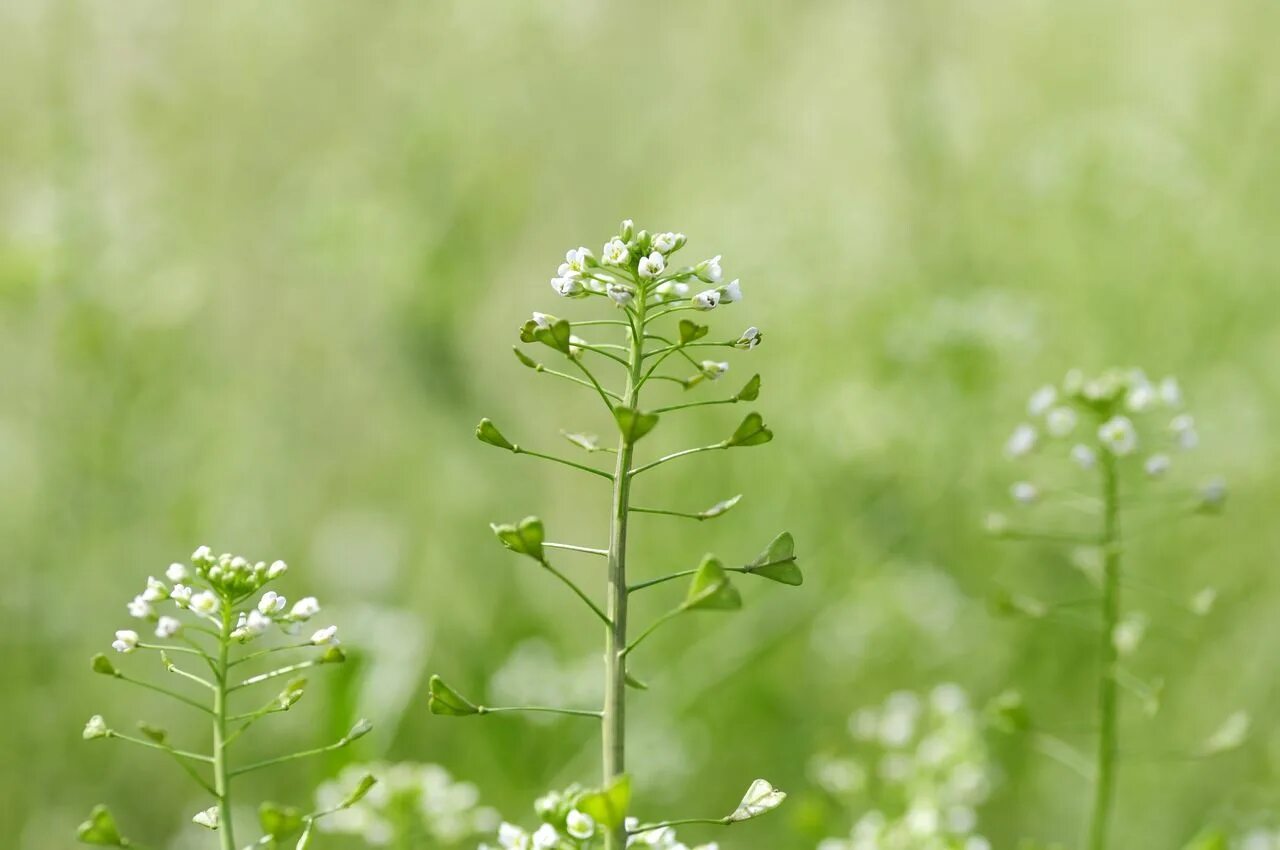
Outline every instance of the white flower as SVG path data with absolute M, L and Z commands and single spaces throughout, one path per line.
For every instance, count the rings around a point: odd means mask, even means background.
M 1161 477 L 1167 473 L 1171 466 L 1171 461 L 1168 455 L 1164 454 L 1156 454 L 1148 457 L 1144 464 L 1144 469 L 1147 475 L 1152 478 L 1157 478 Z
M 630 255 L 625 243 L 618 238 L 614 238 L 604 245 L 602 252 L 602 262 L 607 265 L 616 266 L 624 266 L 629 262 Z
M 1171 420 L 1169 427 L 1174 436 L 1177 443 L 1182 450 L 1192 450 L 1198 445 L 1198 433 L 1195 427 L 1194 418 L 1189 414 L 1180 414 Z
M 263 614 L 269 616 L 281 613 L 285 608 L 287 604 L 287 599 L 273 591 L 266 591 L 258 603 L 257 610 Z
M 275 579 L 285 574 L 288 569 L 287 563 L 282 560 L 276 560 L 267 568 L 267 579 Z
M 762 336 L 759 330 L 754 325 L 746 329 L 734 344 L 736 348 L 747 350 L 753 349 L 761 343 Z
M 584 840 L 589 838 L 595 833 L 595 821 L 588 815 L 575 809 L 566 816 L 566 829 L 569 835 L 575 839 Z
M 1204 755 L 1219 753 L 1237 748 L 1243 744 L 1247 738 L 1251 724 L 1250 715 L 1244 711 L 1237 711 L 1228 717 L 1223 723 L 1209 738 L 1205 743 L 1203 750 Z
M 1147 618 L 1140 612 L 1134 612 L 1123 619 L 1116 625 L 1112 633 L 1112 641 L 1119 655 L 1129 655 L 1135 652 L 1145 634 L 1147 626 Z
M 1126 405 L 1131 412 L 1144 412 L 1152 408 L 1157 400 L 1157 390 L 1148 382 L 1143 380 L 1130 388 L 1126 398 Z
M 1096 462 L 1096 454 L 1093 449 L 1088 446 L 1081 444 L 1077 444 L 1072 449 L 1070 454 L 1073 461 L 1077 463 L 1082 469 L 1089 469 L 1093 468 Z
M 202 545 L 192 552 L 191 560 L 194 562 L 202 562 L 207 565 L 213 561 L 213 557 L 211 549 L 206 545 Z
M 215 613 L 219 610 L 219 599 L 212 591 L 202 591 L 192 595 L 188 603 L 191 610 L 196 613 L 205 616 L 211 615 Z
M 722 303 L 733 303 L 741 301 L 743 297 L 739 280 L 735 279 L 728 284 L 719 288 L 722 298 Z
M 1220 506 L 1226 500 L 1227 494 L 1227 483 L 1221 478 L 1215 478 L 1208 481 L 1202 485 L 1199 492 L 1202 501 L 1205 506 L 1214 507 Z
M 707 282 L 718 283 L 722 277 L 722 271 L 720 263 L 721 259 L 721 255 L 717 255 L 712 258 L 699 263 L 695 270 L 695 272 L 699 278 Z
M 98 738 L 107 737 L 110 733 L 104 719 L 101 715 L 93 715 L 85 725 L 82 735 L 84 740 L 90 740 Z
M 165 583 L 153 577 L 148 577 L 147 583 L 147 587 L 141 595 L 144 600 L 148 602 L 155 602 L 162 601 L 169 598 L 169 589 Z
M 1011 497 L 1016 501 L 1022 504 L 1031 504 L 1037 501 L 1040 495 L 1038 488 L 1030 482 L 1025 481 L 1021 481 L 1013 484 L 1010 489 Z
M 677 244 L 678 234 L 669 232 L 655 234 L 650 241 L 653 249 L 665 255 L 671 253 L 675 248 Z
M 1045 385 L 1038 389 L 1030 396 L 1027 406 L 1027 411 L 1030 416 L 1037 417 L 1047 412 L 1055 403 L 1057 399 L 1057 389 L 1051 385 Z
M 153 615 L 154 611 L 153 606 L 141 596 L 136 596 L 127 606 L 128 612 L 131 617 L 142 619 L 148 619 Z
M 1158 393 L 1161 401 L 1168 407 L 1177 407 L 1181 405 L 1182 401 L 1182 395 L 1180 385 L 1175 377 L 1166 377 L 1161 381 L 1158 389 Z
M 528 834 L 523 830 L 512 824 L 504 822 L 499 826 L 498 839 L 500 846 L 506 850 L 530 850 L 530 839 Z
M 198 825 L 211 830 L 217 830 L 220 824 L 218 807 L 214 806 L 197 813 L 192 817 L 192 822 Z
M 783 792 L 776 789 L 767 781 L 763 779 L 757 779 L 752 783 L 735 811 L 727 819 L 732 822 L 747 820 L 763 814 L 779 806 L 785 799 L 787 795 Z
M 566 252 L 565 261 L 558 269 L 558 274 L 562 277 L 571 277 L 573 272 L 579 275 L 585 273 L 594 260 L 594 256 L 590 250 L 583 245 L 576 249 L 572 249 Z
M 1050 435 L 1056 438 L 1062 438 L 1072 434 L 1077 424 L 1078 418 L 1076 412 L 1070 407 L 1054 407 L 1048 411 L 1046 419 L 1046 428 Z
M 175 636 L 181 631 L 182 625 L 178 619 L 170 616 L 163 616 L 159 618 L 155 631 L 156 636 L 160 638 L 170 638 Z
M 551 287 L 562 297 L 578 297 L 586 294 L 581 280 L 577 278 L 559 277 L 551 278 Z
M 654 293 L 664 300 L 669 299 L 676 299 L 684 297 L 689 293 L 689 286 L 685 283 L 674 281 L 665 281 L 654 288 Z
M 554 827 L 550 824 L 544 823 L 532 836 L 532 846 L 533 850 L 550 850 L 559 842 L 559 836 Z
M 641 258 L 638 265 L 638 273 L 641 278 L 650 279 L 657 277 L 665 270 L 665 260 L 661 253 L 654 251 L 647 257 Z
M 170 581 L 179 582 L 187 580 L 190 575 L 190 570 L 186 565 L 175 562 L 170 565 L 166 570 L 166 576 Z
M 130 653 L 136 649 L 139 640 L 139 636 L 136 631 L 130 630 L 117 630 L 115 633 L 115 639 L 111 645 L 113 649 L 120 653 Z
M 315 631 L 310 639 L 311 643 L 318 646 L 325 645 L 334 645 L 339 643 L 337 636 L 337 625 L 332 625 Z
M 1024 423 L 1017 426 L 1006 442 L 1004 451 L 1008 458 L 1019 458 L 1027 455 L 1036 447 L 1038 440 L 1038 433 L 1032 425 Z
M 1138 443 L 1137 434 L 1132 422 L 1126 416 L 1115 416 L 1101 425 L 1097 433 L 1100 440 L 1115 456 L 1122 457 L 1132 454 L 1137 448 Z
M 170 597 L 180 609 L 188 606 L 193 594 L 192 588 L 182 584 L 176 584 L 171 592 Z
M 304 597 L 294 604 L 290 612 L 290 617 L 297 620 L 305 621 L 316 615 L 321 610 L 318 602 L 315 597 Z
M 272 622 L 270 618 L 257 609 L 253 609 L 246 614 L 242 613 L 236 628 L 232 633 L 232 637 L 238 640 L 247 641 L 264 634 L 269 628 Z
M 706 290 L 694 296 L 692 300 L 692 306 L 696 309 L 702 311 L 709 311 L 714 309 L 719 305 L 721 298 L 720 293 L 716 290 Z
M 606 294 L 611 299 L 620 307 L 630 304 L 634 299 L 635 294 L 632 288 L 624 284 L 619 284 L 609 283 L 606 288 Z
M 717 380 L 730 369 L 730 364 L 727 362 L 721 362 L 706 360 L 701 362 L 700 367 L 703 374 L 710 380 Z
M 1212 587 L 1205 587 L 1191 598 L 1189 607 L 1192 612 L 1198 616 L 1206 616 L 1212 611 L 1218 595 L 1216 589 Z

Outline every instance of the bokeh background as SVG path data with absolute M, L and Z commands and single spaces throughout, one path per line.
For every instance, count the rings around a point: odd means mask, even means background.
M 1087 748 L 1095 647 L 1086 629 L 993 617 L 988 601 L 1005 589 L 1068 600 L 1090 590 L 1061 547 L 997 543 L 981 534 L 982 518 L 1018 474 L 1000 452 L 1032 389 L 1076 366 L 1134 365 L 1181 378 L 1203 441 L 1178 487 L 1218 471 L 1231 482 L 1230 510 L 1214 521 L 1160 521 L 1133 546 L 1131 603 L 1152 621 L 1135 669 L 1165 680 L 1164 710 L 1150 720 L 1128 702 L 1116 846 L 1174 849 L 1207 823 L 1251 823 L 1279 804 L 1277 420 L 1280 409 L 1280 6 L 1249 0 L 1083 0 L 635 3 L 15 2 L 0 5 L 0 532 L 3 543 L 0 836 L 23 850 L 63 849 L 90 804 L 107 799 L 133 834 L 161 847 L 202 847 L 188 820 L 198 801 L 165 759 L 79 740 L 86 716 L 165 718 L 176 735 L 201 735 L 158 704 L 87 671 L 146 577 L 200 544 L 291 563 L 288 595 L 317 594 L 355 656 L 259 744 L 268 750 L 323 742 L 363 711 L 380 724 L 354 751 L 256 778 L 244 797 L 302 802 L 350 758 L 434 762 L 478 786 L 484 802 L 527 824 L 538 792 L 597 774 L 592 730 L 579 723 L 451 722 L 425 712 L 425 676 L 436 670 L 473 695 L 522 690 L 587 703 L 596 685 L 597 632 L 559 586 L 497 547 L 485 523 L 539 512 L 559 537 L 603 545 L 605 493 L 589 480 L 480 446 L 471 429 L 486 414 L 526 444 L 556 448 L 559 429 L 604 430 L 591 396 L 521 368 L 508 350 L 530 309 L 584 316 L 595 306 L 558 303 L 546 283 L 567 247 L 602 244 L 623 217 L 689 234 L 691 256 L 722 255 L 748 300 L 711 316 L 718 335 L 759 324 L 767 343 L 735 361 L 732 382 L 763 372 L 761 408 L 779 436 L 769 447 L 692 459 L 644 482 L 644 500 L 695 509 L 740 491 L 744 503 L 715 524 L 641 518 L 633 554 L 640 573 L 691 565 L 705 550 L 747 559 L 784 527 L 795 531 L 808 581 L 800 590 L 747 582 L 740 616 L 687 618 L 652 640 L 637 665 L 653 690 L 632 696 L 640 806 L 677 815 L 726 811 L 757 774 L 793 792 L 782 812 L 723 837 L 724 847 L 805 847 L 847 831 L 861 804 L 835 798 L 813 782 L 812 756 L 849 749 L 848 715 L 894 691 L 958 681 L 977 703 L 1016 685 L 1037 718 Z M 1001 776 L 979 822 L 1000 849 L 1024 836 L 1077 842 L 1088 786 L 1015 738 L 990 743 Z M 665 422 L 652 450 L 720 437 L 742 411 L 714 408 Z M 1213 760 L 1184 759 L 1233 710 L 1254 718 L 1248 745 Z M 1199 621 L 1170 604 L 1212 584 L 1220 605 Z M 564 562 L 583 582 L 599 584 L 598 563 Z M 639 610 L 663 610 L 659 591 Z

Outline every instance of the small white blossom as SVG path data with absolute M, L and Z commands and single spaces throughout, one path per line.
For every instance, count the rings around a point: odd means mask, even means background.
M 661 253 L 654 251 L 649 254 L 649 256 L 641 258 L 638 265 L 638 273 L 641 278 L 650 279 L 660 276 L 665 269 L 665 260 Z
M 1190 414 L 1181 414 L 1174 417 L 1169 427 L 1179 447 L 1184 450 L 1194 449 L 1199 444 L 1198 432 L 1196 431 L 1194 419 Z
M 1145 380 L 1131 387 L 1126 397 L 1126 407 L 1133 412 L 1144 412 L 1150 410 L 1158 400 L 1157 389 Z
M 198 825 L 211 830 L 217 830 L 220 824 L 218 807 L 214 806 L 197 813 L 192 817 L 192 822 Z
M 154 615 L 154 611 L 153 606 L 141 596 L 136 596 L 127 606 L 128 612 L 130 616 L 138 619 L 147 619 Z
M 84 740 L 90 740 L 98 738 L 107 737 L 110 733 L 104 719 L 101 715 L 93 715 L 85 725 L 82 735 Z
M 1126 416 L 1116 416 L 1100 425 L 1098 432 L 1098 436 L 1101 442 L 1115 455 L 1119 457 L 1130 455 L 1137 449 L 1138 443 L 1137 434 L 1132 422 Z
M 155 631 L 156 636 L 160 638 L 170 638 L 175 636 L 181 631 L 182 625 L 178 619 L 170 616 L 163 616 L 159 618 Z
M 602 252 L 602 262 L 606 265 L 622 267 L 626 265 L 629 261 L 630 255 L 625 243 L 616 237 L 604 245 Z
M 247 614 L 242 613 L 236 628 L 231 635 L 235 640 L 248 641 L 265 633 L 269 628 L 272 622 L 270 618 L 257 609 L 252 609 Z
M 1212 611 L 1217 599 L 1217 590 L 1212 587 L 1206 587 L 1197 593 L 1192 598 L 1189 606 L 1191 611 L 1198 616 L 1206 616 Z
M 702 311 L 709 311 L 714 309 L 720 304 L 721 296 L 717 290 L 707 290 L 694 296 L 692 300 L 692 306 L 696 309 Z
M 1215 478 L 1208 481 L 1200 487 L 1200 496 L 1202 501 L 1205 506 L 1214 507 L 1220 506 L 1227 498 L 1227 486 L 1225 481 L 1221 478 Z
M 1162 403 L 1169 407 L 1179 407 L 1182 403 L 1182 394 L 1180 386 L 1176 378 L 1170 376 L 1163 379 L 1160 383 L 1158 391 L 1159 396 Z
M 712 258 L 699 263 L 695 270 L 698 277 L 707 282 L 714 283 L 719 283 L 722 277 L 721 260 L 721 255 L 717 255 Z
M 685 297 L 689 291 L 689 286 L 685 283 L 674 281 L 665 281 L 653 289 L 655 294 L 664 300 L 673 299 L 677 299 Z
M 761 343 L 762 336 L 759 330 L 754 325 L 746 329 L 734 344 L 736 348 L 747 350 L 753 349 Z
M 181 582 L 187 580 L 190 576 L 190 570 L 186 565 L 175 562 L 170 565 L 166 570 L 166 576 L 170 581 L 177 582 Z
M 220 606 L 218 596 L 210 591 L 202 591 L 192 595 L 188 603 L 191 610 L 196 613 L 204 616 L 208 616 L 217 612 Z
M 575 809 L 566 816 L 566 830 L 571 837 L 580 840 L 589 839 L 595 832 L 595 821 L 588 815 Z
M 153 577 L 148 577 L 147 583 L 147 587 L 141 595 L 144 600 L 150 602 L 155 602 L 162 601 L 169 598 L 169 589 L 165 583 Z
M 1046 385 L 1036 390 L 1030 397 L 1027 406 L 1027 414 L 1035 418 L 1044 414 L 1057 402 L 1057 389 L 1051 385 Z
M 557 277 L 551 279 L 551 287 L 562 297 L 576 297 L 586 294 L 581 280 L 577 278 Z
M 530 837 L 525 831 L 512 824 L 504 822 L 499 828 L 498 839 L 500 846 L 506 850 L 530 850 Z
M 619 307 L 623 307 L 629 304 L 634 300 L 635 294 L 634 290 L 630 287 L 624 284 L 619 284 L 609 283 L 606 288 L 606 295 L 615 302 Z
M 1017 426 L 1005 444 L 1005 453 L 1007 457 L 1015 459 L 1026 456 L 1035 449 L 1038 442 L 1038 433 L 1032 425 L 1024 423 Z
M 287 604 L 287 599 L 273 591 L 267 591 L 258 602 L 256 609 L 265 615 L 270 616 L 283 612 Z
M 1016 501 L 1022 504 L 1031 504 L 1036 502 L 1039 498 L 1040 494 L 1038 489 L 1033 483 L 1025 481 L 1021 481 L 1013 484 L 1010 489 L 1011 497 Z
M 717 380 L 729 370 L 730 366 L 729 362 L 721 362 L 706 360 L 701 362 L 700 367 L 703 374 L 710 380 Z
M 1171 461 L 1168 455 L 1164 454 L 1155 454 L 1146 459 L 1144 465 L 1144 469 L 1147 475 L 1152 478 L 1157 478 L 1161 477 L 1167 473 L 1171 466 Z
M 673 232 L 657 233 L 652 237 L 651 242 L 653 249 L 665 255 L 670 253 L 675 249 L 679 235 Z
M 192 588 L 182 584 L 176 584 L 171 592 L 170 597 L 180 609 L 188 606 L 193 594 Z
M 1075 429 L 1078 419 L 1076 412 L 1070 407 L 1054 407 L 1048 411 L 1046 418 L 1046 428 L 1049 434 L 1056 438 L 1063 438 L 1069 436 Z
M 192 552 L 191 560 L 194 562 L 202 562 L 207 564 L 213 561 L 213 557 L 211 549 L 206 545 L 202 545 Z
M 1247 740 L 1251 722 L 1250 715 L 1244 711 L 1237 711 L 1226 718 L 1222 725 L 1208 738 L 1203 747 L 1203 754 L 1208 755 L 1228 751 L 1239 747 Z
M 139 636 L 137 632 L 132 630 L 117 630 L 115 633 L 115 639 L 111 645 L 114 650 L 120 653 L 130 653 L 136 649 L 139 640 Z
M 569 277 L 576 273 L 578 275 L 585 273 L 594 260 L 594 256 L 588 248 L 582 246 L 576 249 L 572 249 L 566 252 L 564 263 L 559 266 L 558 273 L 560 277 Z
M 290 612 L 290 617 L 294 619 L 304 621 L 309 619 L 319 613 L 320 609 L 319 603 L 315 597 L 304 597 L 294 604 Z
M 559 841 L 559 836 L 554 827 L 550 824 L 545 823 L 532 834 L 531 842 L 533 850 L 550 850 L 556 846 Z
M 278 578 L 286 573 L 288 569 L 287 563 L 282 560 L 276 560 L 268 567 L 266 575 L 268 579 L 274 579 Z
M 311 643 L 318 646 L 323 645 L 335 645 L 339 643 L 337 636 L 337 626 L 332 625 L 315 631 L 310 639 Z
M 743 297 L 739 280 L 735 279 L 728 284 L 717 290 L 721 293 L 722 303 L 733 303 L 741 301 Z
M 1081 444 L 1077 444 L 1072 449 L 1070 454 L 1073 461 L 1079 465 L 1082 469 L 1092 469 L 1096 463 L 1096 454 L 1093 449 L 1088 446 Z
M 1115 627 L 1112 634 L 1112 643 L 1120 655 L 1130 655 L 1137 650 L 1147 629 L 1147 618 L 1140 612 L 1135 612 L 1122 619 Z

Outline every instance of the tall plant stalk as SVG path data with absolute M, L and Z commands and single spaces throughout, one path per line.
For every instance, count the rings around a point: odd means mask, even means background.
M 1101 464 L 1103 519 L 1102 547 L 1104 568 L 1100 603 L 1102 626 L 1099 647 L 1098 693 L 1097 713 L 1099 728 L 1097 746 L 1094 797 L 1088 846 L 1090 850 L 1105 850 L 1107 846 L 1111 812 L 1114 800 L 1118 744 L 1118 688 L 1116 670 L 1119 659 L 1115 636 L 1120 621 L 1121 565 L 1121 541 L 1118 475 L 1115 456 L 1103 451 Z

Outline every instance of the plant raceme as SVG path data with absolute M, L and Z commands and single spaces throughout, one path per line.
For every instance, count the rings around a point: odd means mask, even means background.
M 189 564 L 173 563 L 161 579 L 150 577 L 143 591 L 127 605 L 128 611 L 155 640 L 134 629 L 119 629 L 111 646 L 119 655 L 152 654 L 184 690 L 173 690 L 119 669 L 105 653 L 92 658 L 92 671 L 159 693 L 206 718 L 211 727 L 211 752 L 198 752 L 175 745 L 164 728 L 140 721 L 137 736 L 116 731 L 98 714 L 89 719 L 82 736 L 87 740 L 115 739 L 160 752 L 171 758 L 211 799 L 212 805 L 191 817 L 194 823 L 218 834 L 220 850 L 237 850 L 231 802 L 233 782 L 237 777 L 293 760 L 342 748 L 370 732 L 371 723 L 360 719 L 342 738 L 325 746 L 244 763 L 234 760 L 232 745 L 259 720 L 288 711 L 302 698 L 306 685 L 303 671 L 344 661 L 334 625 L 317 628 L 310 622 L 321 610 L 315 597 L 304 597 L 290 606 L 284 597 L 266 587 L 288 571 L 283 561 L 253 563 L 231 554 L 216 556 L 203 545 L 193 553 Z M 367 773 L 355 779 L 342 795 L 332 795 L 328 805 L 311 812 L 267 802 L 258 809 L 262 835 L 250 847 L 279 848 L 289 841 L 296 850 L 309 848 L 317 821 L 358 804 L 376 782 Z M 120 832 L 109 809 L 99 805 L 79 828 L 78 839 L 87 845 L 142 848 Z M 288 651 L 309 653 L 307 659 L 253 674 L 244 667 Z M 235 709 L 233 702 L 282 681 L 287 684 L 276 694 Z M 249 648 L 274 631 L 286 637 L 285 643 L 256 649 Z
M 1033 527 L 1018 523 L 1002 512 L 987 516 L 987 531 L 1000 538 L 1070 544 L 1076 548 L 1074 559 L 1097 589 L 1098 633 L 1099 678 L 1096 697 L 1097 747 L 1092 759 L 1074 752 L 1071 746 L 1023 722 L 1021 731 L 1030 731 L 1046 753 L 1055 756 L 1093 783 L 1094 790 L 1087 842 L 1088 850 L 1105 850 L 1109 843 L 1119 750 L 1118 706 L 1122 688 L 1134 695 L 1149 715 L 1159 707 L 1160 683 L 1144 681 L 1126 667 L 1126 660 L 1136 652 L 1147 627 L 1145 614 L 1123 608 L 1122 590 L 1136 586 L 1122 564 L 1128 515 L 1137 514 L 1140 522 L 1151 522 L 1150 507 L 1166 514 L 1155 519 L 1167 525 L 1169 508 L 1181 515 L 1218 513 L 1226 498 L 1225 484 L 1215 478 L 1196 487 L 1178 486 L 1176 457 L 1197 447 L 1199 440 L 1193 417 L 1185 409 L 1179 383 L 1172 377 L 1153 383 L 1140 370 L 1113 369 L 1091 378 L 1074 369 L 1060 384 L 1041 387 L 1029 398 L 1026 420 L 1015 428 L 1005 445 L 1005 456 L 1018 463 L 1032 464 L 1040 454 L 1049 467 L 1042 472 L 1050 484 L 1029 476 L 1010 485 L 1011 498 L 1025 514 L 1070 511 L 1078 519 Z M 1020 595 L 1004 594 L 996 603 L 998 611 L 1039 619 L 1052 616 L 1062 608 Z M 1247 729 L 1247 716 L 1243 724 L 1228 722 L 1221 737 L 1212 736 L 1199 755 L 1209 755 L 1241 744 Z M 1200 617 L 1210 612 L 1216 595 L 1212 588 L 1204 588 L 1182 607 Z M 1086 492 L 1052 482 L 1065 474 L 1086 484 Z
M 760 394 L 760 377 L 754 374 L 732 395 L 648 405 L 641 400 L 660 386 L 690 390 L 718 385 L 730 370 L 730 363 L 705 357 L 708 352 L 753 350 L 763 338 L 755 326 L 728 337 L 717 337 L 698 319 L 742 300 L 740 281 L 723 282 L 720 256 L 683 266 L 673 261 L 686 242 L 684 234 L 643 232 L 624 220 L 617 235 L 605 242 L 599 259 L 585 246 L 569 251 L 550 284 L 559 297 L 605 304 L 615 318 L 572 320 L 537 312 L 520 329 L 520 341 L 561 361 L 558 369 L 516 347 L 516 359 L 530 370 L 576 384 L 599 397 L 616 437 L 607 440 L 590 433 L 567 432 L 565 438 L 588 455 L 612 455 L 613 470 L 529 448 L 507 437 L 492 420 L 483 419 L 475 432 L 481 441 L 496 448 L 569 467 L 609 483 L 611 509 L 607 549 L 550 541 L 542 520 L 534 517 L 492 527 L 504 547 L 530 559 L 567 587 L 603 624 L 605 652 L 604 691 L 601 709 L 584 710 L 545 706 L 488 707 L 469 700 L 436 676 L 431 680 L 430 710 L 437 714 L 460 716 L 516 711 L 552 712 L 589 718 L 601 724 L 603 783 L 597 789 L 566 791 L 542 829 L 529 836 L 510 826 L 499 839 L 507 847 L 583 847 L 594 841 L 611 850 L 638 842 L 667 846 L 665 828 L 683 823 L 735 823 L 770 811 L 786 796 L 761 779 L 752 785 L 744 804 L 729 817 L 644 823 L 631 818 L 630 780 L 626 772 L 625 714 L 628 688 L 646 687 L 629 672 L 629 661 L 642 642 L 664 624 L 693 611 L 735 610 L 743 604 L 733 574 L 756 576 L 789 586 L 802 583 L 790 533 L 779 534 L 752 560 L 731 566 L 710 554 L 687 570 L 636 580 L 627 558 L 631 517 L 642 514 L 707 521 L 724 515 L 740 501 L 738 495 L 699 511 L 663 506 L 643 506 L 633 502 L 633 484 L 660 466 L 696 454 L 763 445 L 774 437 L 759 413 L 750 411 L 720 440 L 638 461 L 637 446 L 643 440 L 655 441 L 665 418 L 693 408 L 754 402 Z M 628 618 L 630 596 L 680 579 L 687 582 L 683 597 L 670 611 L 633 635 Z M 553 554 L 568 551 L 601 558 L 608 565 L 602 604 L 553 563 Z M 603 381 L 596 373 L 601 366 L 617 370 L 620 382 Z M 678 375 L 663 370 L 674 363 L 684 367 Z M 613 342 L 587 337 L 612 332 Z

